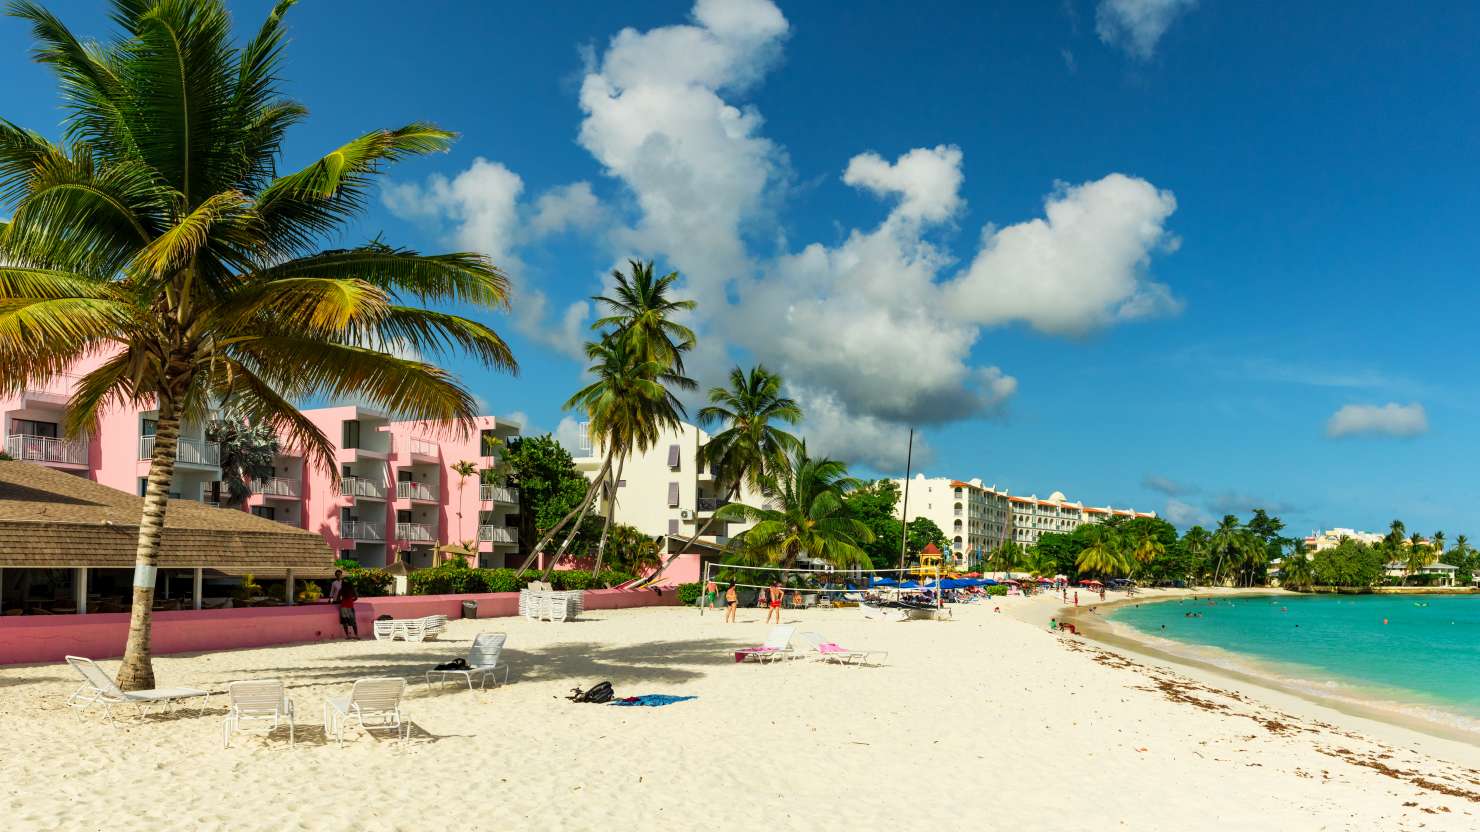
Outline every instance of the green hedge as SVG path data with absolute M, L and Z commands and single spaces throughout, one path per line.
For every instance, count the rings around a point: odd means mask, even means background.
M 992 585 L 985 588 L 988 596 L 1005 596 L 1008 592 L 1008 587 L 1003 585 Z
M 353 586 L 357 594 L 362 597 L 374 597 L 390 595 L 394 579 L 385 569 L 350 569 L 345 572 L 345 577 Z
M 447 595 L 520 591 L 539 578 L 539 572 L 531 571 L 516 579 L 516 570 L 504 568 L 498 569 L 469 568 L 457 562 L 432 568 L 413 571 L 409 577 L 409 593 L 413 595 Z M 604 570 L 599 577 L 593 577 L 588 570 L 557 570 L 551 573 L 550 582 L 556 590 L 583 590 L 604 588 L 632 580 L 634 576 L 627 573 L 613 570 Z
M 679 584 L 677 590 L 677 596 L 680 604 L 687 606 L 696 604 L 702 592 L 702 585 L 698 582 Z

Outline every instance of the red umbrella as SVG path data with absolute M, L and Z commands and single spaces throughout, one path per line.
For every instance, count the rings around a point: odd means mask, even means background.
M 1093 585 L 1098 586 L 1102 584 L 1097 580 L 1091 579 L 1081 582 L 1085 585 Z

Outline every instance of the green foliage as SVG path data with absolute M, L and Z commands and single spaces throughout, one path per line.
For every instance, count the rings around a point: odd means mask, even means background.
M 278 453 L 280 445 L 271 425 L 261 422 L 253 423 L 233 405 L 228 405 L 219 417 L 210 421 L 206 429 L 206 440 L 219 444 L 220 454 L 221 481 L 226 489 L 224 507 L 241 507 L 252 494 L 251 486 L 252 480 L 267 479 L 274 475 L 274 457 Z
M 1378 585 L 1383 581 L 1386 565 L 1389 559 L 1387 549 L 1382 543 L 1375 546 L 1344 538 L 1338 545 L 1316 553 L 1311 564 L 1315 585 L 1348 588 L 1367 588 Z
M 690 583 L 680 584 L 677 588 L 677 596 L 680 604 L 686 606 L 696 605 L 702 593 L 703 586 L 699 581 Z
M 344 579 L 352 585 L 358 596 L 363 597 L 380 597 L 390 595 L 394 584 L 394 577 L 383 569 L 350 568 L 345 570 Z
M 569 452 L 548 433 L 541 436 L 515 437 L 508 442 L 504 456 L 508 472 L 508 484 L 519 489 L 520 507 L 519 524 L 521 540 L 535 541 L 578 506 L 586 495 L 590 482 L 576 467 Z M 590 539 L 584 526 L 577 538 L 581 546 Z
M 992 585 L 984 588 L 987 595 L 994 597 L 1007 595 L 1008 591 L 1008 587 L 1004 585 Z
M 923 517 L 917 517 L 908 523 L 906 530 L 908 552 L 916 554 L 922 552 L 928 545 L 933 543 L 942 553 L 948 555 L 951 551 L 951 542 L 943 530 L 929 518 Z
M 656 568 L 660 562 L 658 542 L 635 527 L 625 524 L 614 524 L 610 531 L 607 546 L 607 559 L 612 568 L 622 571 L 636 573 Z
M 0 461 L 13 461 L 15 457 L 13 457 L 4 450 L 0 450 Z
M 443 563 L 437 567 L 412 571 L 409 580 L 409 592 L 413 595 L 448 595 L 505 592 L 515 592 L 525 588 L 540 577 L 532 572 L 516 577 L 518 571 L 511 569 L 484 569 Z M 556 590 L 583 590 L 604 588 L 632 580 L 634 576 L 630 573 L 614 570 L 605 570 L 598 576 L 592 576 L 589 571 L 560 569 L 552 572 L 548 580 Z
M 323 597 L 323 589 L 315 582 L 309 581 L 304 583 L 298 591 L 296 600 L 305 603 L 311 603 L 317 601 Z
M 360 569 L 360 564 L 357 560 L 345 558 L 341 558 L 336 560 L 334 564 L 335 568 L 344 571 Z
M 843 569 L 869 566 L 869 558 L 861 547 L 875 538 L 866 525 L 849 514 L 843 502 L 845 495 L 859 486 L 859 482 L 847 476 L 846 465 L 835 460 L 809 457 L 804 441 L 795 450 L 790 464 L 779 478 L 771 478 L 764 493 L 768 502 L 760 507 L 731 502 L 715 512 L 718 519 L 749 521 L 756 524 L 739 535 L 738 560 L 751 565 L 767 565 L 785 568 L 793 567 L 802 556 Z
M 861 546 L 874 569 L 896 568 L 899 564 L 899 546 L 902 530 L 896 512 L 900 497 L 900 487 L 890 479 L 878 479 L 844 494 L 843 502 L 847 515 L 860 522 L 869 529 L 874 538 Z

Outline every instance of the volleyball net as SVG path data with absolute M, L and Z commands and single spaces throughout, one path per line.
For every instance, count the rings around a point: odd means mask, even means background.
M 731 586 L 765 591 L 778 582 L 784 591 L 834 595 L 858 594 L 866 592 L 921 591 L 935 593 L 936 605 L 940 603 L 943 570 L 938 567 L 904 567 L 880 569 L 837 569 L 830 567 L 782 567 L 716 563 L 704 564 L 701 586 L 707 587 L 711 580 L 727 588 Z

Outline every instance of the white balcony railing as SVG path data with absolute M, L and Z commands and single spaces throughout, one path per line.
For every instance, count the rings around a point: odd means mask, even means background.
M 88 441 L 84 439 L 70 440 L 22 434 L 17 434 L 6 437 L 6 453 L 16 460 L 45 463 L 83 465 L 88 463 Z
M 398 523 L 396 525 L 396 539 L 411 542 L 435 542 L 435 537 L 427 524 L 417 523 Z
M 479 525 L 478 540 L 499 543 L 518 543 L 517 528 L 504 526 L 488 525 Z
M 255 494 L 271 497 L 280 497 L 297 498 L 301 497 L 301 480 L 292 479 L 273 477 L 274 478 L 254 480 L 251 487 Z
M 409 441 L 410 451 L 411 455 L 418 456 L 437 457 L 439 454 L 439 447 L 436 443 L 423 439 L 412 437 Z
M 411 481 L 398 481 L 396 491 L 398 500 L 436 501 L 437 495 L 430 487 L 423 483 Z
M 176 460 L 177 464 L 187 464 L 216 467 L 220 465 L 220 450 L 218 444 L 184 437 L 177 439 L 177 451 Z M 156 436 L 140 436 L 138 459 L 147 460 L 152 458 L 156 442 Z
M 53 404 L 66 404 L 70 399 L 80 380 L 78 376 L 67 374 L 57 374 L 42 382 L 28 384 L 21 392 L 22 399 Z
M 382 483 L 353 476 L 341 478 L 340 487 L 341 496 L 347 496 L 371 498 L 383 500 L 386 498 L 386 486 Z
M 341 526 L 341 538 L 360 541 L 380 541 L 384 539 L 384 532 L 381 525 L 369 523 L 362 521 L 342 521 Z
M 517 489 L 502 486 L 488 485 L 481 485 L 480 490 L 480 501 L 487 502 L 517 503 L 518 499 Z

